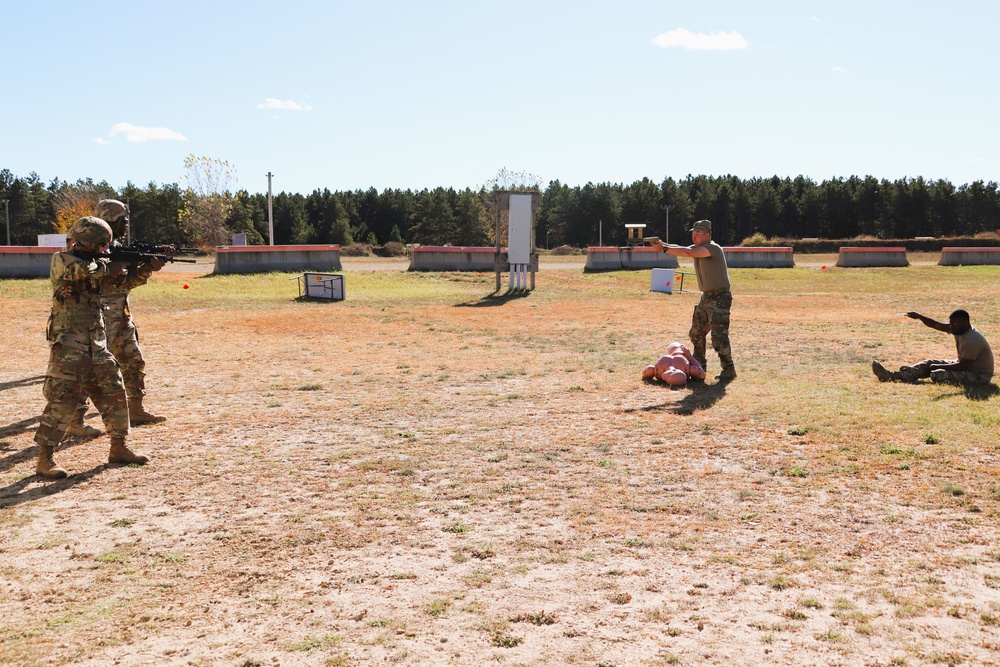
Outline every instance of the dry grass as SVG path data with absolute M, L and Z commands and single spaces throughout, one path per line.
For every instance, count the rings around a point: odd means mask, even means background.
M 1000 397 L 953 387 L 880 385 L 869 372 L 872 357 L 898 362 L 948 353 L 950 340 L 900 315 L 910 308 L 941 317 L 962 306 L 993 342 L 1000 340 L 999 269 L 992 267 L 824 270 L 807 265 L 794 270 L 733 270 L 735 301 L 732 333 L 740 377 L 727 388 L 710 383 L 677 392 L 640 382 L 639 371 L 673 339 L 684 340 L 695 295 L 648 293 L 648 274 L 542 270 L 537 291 L 524 298 L 489 299 L 493 275 L 350 272 L 345 303 L 298 303 L 288 276 L 208 277 L 164 272 L 132 299 L 149 366 L 149 406 L 170 416 L 167 424 L 136 429 L 131 440 L 154 460 L 144 468 L 105 466 L 107 439 L 66 443 L 56 457 L 74 476 L 54 483 L 33 476 L 34 432 L 47 353 L 41 333 L 48 310 L 44 281 L 2 281 L 0 334 L 16 345 L 0 376 L 0 664 L 338 665 L 397 664 L 625 665 L 692 664 L 990 664 L 999 649 Z

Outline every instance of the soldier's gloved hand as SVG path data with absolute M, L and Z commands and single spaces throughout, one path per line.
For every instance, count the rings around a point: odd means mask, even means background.
M 121 265 L 117 263 L 112 263 L 106 258 L 98 258 L 94 260 L 95 267 L 93 273 L 99 276 L 108 277 L 113 277 L 119 275 L 122 271 Z
M 105 258 L 96 260 L 105 266 L 103 272 L 109 277 L 116 277 L 124 275 L 127 273 L 128 264 L 124 262 L 112 262 Z
M 161 269 L 166 265 L 166 261 L 158 257 L 154 257 L 149 260 L 149 264 L 153 271 L 157 271 Z

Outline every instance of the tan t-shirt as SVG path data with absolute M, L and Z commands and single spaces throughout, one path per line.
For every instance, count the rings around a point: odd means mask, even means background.
M 711 254 L 709 258 L 693 258 L 694 266 L 699 290 L 703 292 L 711 292 L 730 288 L 730 282 L 723 248 L 711 240 L 702 246 L 708 249 Z
M 972 328 L 963 335 L 955 335 L 956 345 L 959 358 L 973 361 L 967 370 L 977 372 L 988 373 L 991 377 L 994 373 L 994 358 L 990 345 L 982 334 L 976 328 Z

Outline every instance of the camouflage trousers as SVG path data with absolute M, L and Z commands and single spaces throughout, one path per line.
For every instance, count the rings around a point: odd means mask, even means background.
M 982 372 L 968 371 L 958 371 L 941 369 L 931 370 L 932 365 L 956 363 L 956 360 L 946 360 L 928 359 L 909 366 L 902 366 L 898 371 L 900 379 L 905 382 L 915 382 L 920 379 L 929 378 L 936 383 L 983 385 L 989 384 L 992 376 Z
M 106 322 L 108 346 L 119 366 L 128 398 L 133 399 L 139 398 L 145 395 L 145 364 L 139 344 L 138 334 L 135 326 L 129 317 L 116 323 L 112 317 Z
M 711 333 L 712 346 L 719 356 L 723 370 L 734 367 L 729 335 L 730 313 L 733 297 L 729 289 L 703 293 L 699 302 L 694 309 L 689 336 L 693 346 L 693 355 L 707 370 L 706 355 L 706 337 Z
M 100 412 L 108 435 L 113 438 L 124 438 L 129 432 L 129 415 L 127 398 L 118 366 L 110 352 L 103 346 L 92 346 L 90 350 L 76 348 L 57 343 L 51 346 L 49 365 L 43 387 L 43 394 L 47 401 L 34 439 L 37 444 L 55 446 L 62 440 L 77 408 L 88 396 Z

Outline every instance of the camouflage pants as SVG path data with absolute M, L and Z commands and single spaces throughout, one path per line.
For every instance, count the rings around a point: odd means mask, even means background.
M 126 390 L 129 399 L 136 399 L 145 395 L 145 364 L 139 344 L 137 330 L 130 318 L 117 322 L 110 319 L 106 323 L 109 348 L 119 366 Z
M 127 398 L 117 364 L 108 350 L 102 346 L 86 350 L 67 346 L 57 343 L 52 346 L 47 374 L 43 387 L 43 394 L 47 401 L 34 439 L 37 444 L 55 446 L 61 441 L 76 409 L 88 396 L 101 413 L 108 435 L 113 438 L 123 438 L 129 433 L 129 418 Z
M 899 370 L 900 379 L 905 382 L 915 382 L 920 379 L 929 378 L 936 383 L 983 385 L 990 383 L 991 376 L 981 372 L 944 370 L 944 369 L 931 370 L 931 365 L 955 363 L 955 360 L 945 360 L 927 359 L 910 366 L 902 366 Z
M 706 338 L 711 332 L 712 347 L 718 353 L 723 370 L 734 367 L 729 336 L 730 312 L 733 298 L 730 289 L 703 293 L 699 302 L 694 309 L 689 336 L 693 346 L 693 355 L 707 370 L 706 355 Z

